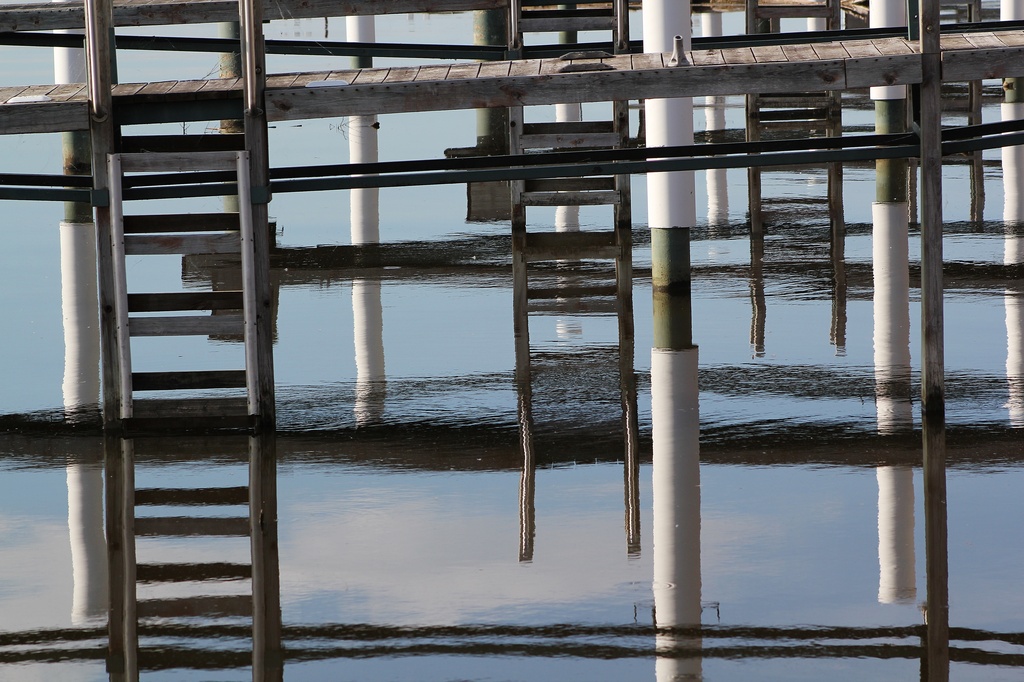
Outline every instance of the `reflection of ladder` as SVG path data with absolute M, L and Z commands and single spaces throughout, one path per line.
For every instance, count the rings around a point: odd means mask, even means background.
M 114 667 L 123 669 L 125 681 L 138 680 L 141 672 L 170 669 L 220 670 L 253 666 L 253 679 L 280 680 L 280 596 L 276 532 L 276 466 L 272 440 L 265 437 L 217 437 L 193 445 L 205 462 L 203 476 L 228 482 L 233 474 L 239 485 L 210 487 L 137 487 L 137 478 L 153 482 L 173 480 L 175 467 L 160 466 L 159 478 L 150 478 L 155 467 L 136 464 L 137 454 L 142 461 L 169 456 L 179 457 L 187 451 L 179 439 L 109 439 L 107 494 L 112 501 L 107 528 L 113 586 L 111 603 L 110 646 Z
M 520 561 L 529 561 L 533 559 L 535 466 L 533 399 L 535 372 L 529 329 L 531 314 L 574 316 L 615 313 L 618 321 L 617 349 L 620 396 L 624 437 L 625 526 L 628 552 L 633 555 L 640 550 L 639 497 L 639 457 L 636 383 L 633 364 L 634 358 L 631 251 L 628 229 L 618 229 L 613 233 L 568 232 L 528 234 L 523 230 L 513 234 L 513 302 L 520 443 L 523 466 L 520 488 Z M 595 282 L 599 273 L 586 273 L 595 267 L 580 259 L 604 259 L 615 258 L 615 270 L 610 281 Z M 567 367 L 564 357 L 552 360 L 570 372 L 586 365 L 582 362 Z M 527 264 L 548 261 L 546 268 L 529 268 Z
M 750 94 L 746 96 L 746 140 L 755 141 L 796 131 L 803 138 L 810 132 L 834 137 L 842 133 L 841 110 L 841 91 L 803 92 L 768 94 Z M 826 30 L 839 30 L 841 26 L 841 6 L 839 0 L 746 0 L 746 28 L 748 34 L 778 32 L 781 19 L 824 19 Z M 828 168 L 828 207 L 833 233 L 843 226 L 842 192 L 842 167 L 840 163 L 829 163 Z M 748 170 L 748 188 L 751 229 L 757 235 L 763 231 L 761 168 L 751 166 Z M 802 49 L 814 49 L 812 45 Z
M 252 429 L 258 424 L 260 354 L 256 339 L 256 295 L 248 152 L 214 152 L 113 154 L 109 156 L 112 256 L 116 291 L 115 308 L 121 382 L 120 417 L 125 428 L 134 432 L 188 428 L 211 429 Z M 237 187 L 238 213 L 201 213 L 124 215 L 125 184 L 133 173 L 166 173 L 169 180 L 209 171 L 232 171 Z M 184 291 L 180 290 L 180 264 L 172 281 L 154 285 L 155 267 L 139 267 L 135 257 L 181 256 L 216 254 L 240 259 L 243 283 L 239 291 Z M 180 337 L 244 337 L 244 349 L 234 349 L 233 369 L 199 369 L 209 361 L 212 346 L 203 345 L 187 358 L 188 341 Z M 150 369 L 140 367 L 140 357 L 157 358 L 160 364 Z M 167 365 L 180 356 L 182 366 L 171 368 Z

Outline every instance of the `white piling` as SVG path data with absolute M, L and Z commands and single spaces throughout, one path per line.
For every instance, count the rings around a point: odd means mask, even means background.
M 379 242 L 379 190 L 375 188 L 357 188 L 350 190 L 351 214 L 351 240 L 353 244 L 375 244 Z M 379 122 L 375 115 L 350 117 L 348 123 L 350 163 L 373 163 L 379 160 L 378 136 Z M 375 41 L 375 16 L 351 16 L 346 18 L 346 37 L 349 42 L 371 43 Z M 360 60 L 360 66 L 369 65 L 366 60 Z
M 705 170 L 708 200 L 708 214 L 707 219 L 709 227 L 728 225 L 729 215 L 729 206 L 727 169 L 709 169 Z M 712 132 L 725 130 L 726 125 L 725 108 L 726 98 L 722 96 L 706 96 L 705 101 L 705 126 L 707 131 Z M 701 35 L 705 37 L 717 37 L 722 35 L 722 14 L 718 12 L 705 12 L 701 15 Z
M 872 237 L 874 348 L 877 424 L 877 431 L 882 434 L 904 432 L 913 426 L 911 395 L 910 313 L 909 304 L 909 206 L 905 202 L 874 203 L 872 207 L 873 230 Z
M 652 229 L 695 226 L 696 218 L 694 175 L 692 170 L 647 174 L 648 198 L 648 225 Z M 690 0 L 642 0 L 644 51 L 650 53 L 672 53 L 675 45 L 675 36 L 681 36 L 683 49 L 690 50 L 691 41 Z M 692 98 L 648 99 L 645 103 L 646 142 L 647 148 L 693 144 L 693 121 Z
M 656 348 L 652 350 L 651 371 L 653 461 L 653 587 L 657 628 L 699 626 L 701 619 L 701 548 L 698 373 L 698 348 L 681 349 Z M 681 679 L 701 679 L 702 665 L 700 656 L 684 657 L 675 655 L 657 657 L 655 678 L 660 682 Z M 677 651 L 681 647 L 701 648 L 700 638 L 684 639 L 676 635 L 658 634 L 656 641 L 656 649 Z
M 916 599 L 916 577 L 914 533 L 915 517 L 914 472 L 910 467 L 879 467 L 876 472 L 878 488 L 878 535 L 879 579 L 878 602 L 885 604 L 912 604 Z

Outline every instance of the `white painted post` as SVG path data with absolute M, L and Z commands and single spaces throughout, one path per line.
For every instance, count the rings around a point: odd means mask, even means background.
M 910 317 L 909 302 L 910 291 L 908 258 L 909 238 L 909 208 L 906 200 L 898 202 L 874 203 L 872 207 L 873 228 L 872 253 L 874 292 L 873 296 L 875 389 L 876 393 L 877 429 L 881 435 L 909 431 L 913 425 L 911 397 Z
M 708 210 L 707 221 L 709 227 L 724 226 L 728 224 L 729 216 L 729 206 L 727 169 L 709 169 L 705 171 L 708 197 Z M 725 114 L 725 96 L 706 96 L 705 101 L 705 114 L 706 130 L 710 132 L 725 130 L 726 123 Z M 705 37 L 717 37 L 723 35 L 722 12 L 705 12 L 701 15 L 701 34 Z
M 692 171 L 676 171 L 661 173 L 649 173 L 647 177 L 648 195 L 648 225 L 653 230 L 695 226 L 696 218 L 694 175 Z M 642 0 L 644 51 L 650 53 L 673 53 L 675 35 L 681 36 L 684 50 L 689 50 L 691 45 L 690 0 Z M 687 98 L 671 99 L 649 99 L 645 102 L 646 142 L 647 148 L 693 144 L 693 122 L 692 99 Z
M 379 188 L 355 188 L 350 191 L 351 209 L 351 239 L 353 244 L 379 244 Z M 351 163 L 373 163 L 379 161 L 378 136 L 379 123 L 375 115 L 368 116 L 354 116 L 349 118 L 349 143 Z M 346 33 L 348 42 L 371 43 L 375 41 L 375 16 L 351 16 L 346 18 Z M 371 66 L 370 59 L 357 58 L 357 66 L 364 68 Z

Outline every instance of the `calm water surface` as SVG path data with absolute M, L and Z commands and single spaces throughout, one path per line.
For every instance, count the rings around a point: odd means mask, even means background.
M 277 547 L 255 553 L 271 578 L 139 583 L 138 600 L 169 603 L 197 594 L 279 599 L 285 680 L 810 680 L 920 680 L 927 580 L 917 387 L 919 293 L 912 273 L 906 330 L 884 341 L 872 263 L 873 168 L 846 168 L 845 293 L 834 288 L 822 170 L 765 174 L 770 220 L 761 271 L 751 267 L 744 172 L 730 171 L 724 220 L 709 219 L 706 175 L 697 175 L 699 226 L 693 232 L 693 340 L 699 347 L 699 395 L 681 390 L 665 406 L 651 395 L 666 385 L 653 344 L 645 182 L 634 177 L 634 352 L 638 446 L 627 444 L 615 315 L 580 312 L 530 316 L 531 380 L 517 379 L 507 222 L 467 222 L 463 185 L 381 192 L 381 240 L 404 246 L 387 269 L 357 270 L 331 265 L 330 246 L 349 243 L 348 193 L 281 195 L 271 205 L 284 255 L 277 277 L 276 365 L 280 434 L 273 440 L 183 438 L 132 443 L 137 488 L 199 488 L 246 485 L 249 456 L 276 461 Z M 115 482 L 123 446 L 62 421 L 69 393 L 89 391 L 89 365 L 72 372 L 62 302 L 60 205 L 3 203 L 8 247 L 0 254 L 0 301 L 6 317 L 0 395 L 0 680 L 124 680 L 105 664 L 111 574 L 125 559 L 107 548 L 104 502 L 122 504 Z M 972 221 L 968 166 L 948 165 L 944 178 L 947 258 L 946 345 L 949 433 L 948 511 L 951 677 L 958 680 L 1017 680 L 1024 665 L 1021 515 L 1021 329 L 1011 254 L 1017 235 L 1004 219 L 1002 173 L 986 165 L 984 221 Z M 138 631 L 146 680 L 253 679 L 251 618 L 230 616 L 144 619 Z M 436 158 L 448 147 L 473 145 L 475 120 L 471 112 L 381 117 L 381 159 Z M 137 564 L 246 564 L 252 557 L 249 538 L 139 537 Z M 346 124 L 327 120 L 271 130 L 276 165 L 340 162 L 349 156 Z M 470 15 L 380 19 L 380 40 L 471 40 Z M 59 173 L 60 139 L 0 139 L 3 170 Z M 211 59 L 142 55 L 123 65 L 121 80 L 202 77 L 212 69 Z M 1 85 L 51 80 L 49 52 L 3 48 Z M 141 280 L 171 279 L 184 289 L 231 275 L 214 265 L 178 261 L 134 271 Z M 695 416 L 670 445 L 675 459 L 698 469 L 668 473 L 652 434 L 666 414 Z M 269 25 L 270 37 L 323 38 L 322 21 Z M 382 354 L 384 374 L 366 383 L 355 355 L 369 344 Z M 240 350 L 231 340 L 200 340 L 211 366 Z M 145 359 L 172 366 L 180 347 L 153 345 Z M 846 126 L 869 126 L 873 116 L 863 101 L 844 116 Z M 909 351 L 909 365 L 887 365 L 879 344 Z M 582 229 L 606 227 L 606 211 L 583 209 Z M 729 99 L 727 127 L 742 128 L 741 103 Z M 531 213 L 531 226 L 552 227 L 554 211 Z M 225 505 L 206 516 L 245 516 L 245 507 Z M 299 70 L 310 62 L 281 59 L 271 71 Z M 912 225 L 908 252 L 915 274 L 919 236 Z M 138 512 L 140 518 L 180 513 L 159 505 Z M 329 38 L 342 39 L 343 22 L 330 21 Z M 254 674 L 282 675 L 272 659 Z M 999 120 L 998 107 L 989 105 L 984 120 Z M 592 264 L 587 279 L 608 274 Z M 896 371 L 896 393 L 884 382 Z

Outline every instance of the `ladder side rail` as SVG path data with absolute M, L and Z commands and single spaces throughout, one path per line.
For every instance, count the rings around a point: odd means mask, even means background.
M 255 247 L 250 184 L 250 170 L 249 155 L 247 151 L 235 152 L 236 159 L 240 238 L 243 288 L 244 346 L 246 379 L 248 399 L 248 414 L 259 415 L 259 363 L 257 357 L 257 311 L 255 260 Z
M 113 258 L 113 273 L 115 294 L 115 331 L 120 369 L 119 375 L 120 391 L 120 415 L 123 420 L 132 417 L 132 374 L 128 312 L 126 261 L 123 217 L 123 206 L 121 158 L 119 154 L 109 154 L 108 159 L 109 189 L 110 203 L 110 239 Z

